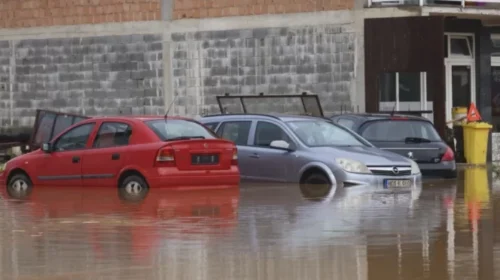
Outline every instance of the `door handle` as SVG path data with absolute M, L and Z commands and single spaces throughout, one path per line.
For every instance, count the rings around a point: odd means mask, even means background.
M 120 158 L 120 154 L 116 153 L 112 154 L 112 155 L 111 159 L 114 160 L 118 160 Z
M 255 153 L 254 153 L 248 157 L 254 158 L 258 158 L 256 159 L 260 158 L 259 154 Z
M 72 162 L 75 163 L 79 163 L 80 159 L 80 157 L 79 156 L 75 156 L 72 158 Z

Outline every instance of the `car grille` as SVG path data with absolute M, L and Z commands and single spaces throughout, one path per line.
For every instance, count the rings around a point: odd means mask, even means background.
M 372 174 L 376 175 L 389 176 L 406 176 L 411 175 L 411 167 L 405 167 L 401 166 L 400 168 L 398 165 L 398 174 L 394 173 L 393 168 L 395 167 L 375 167 L 371 166 L 373 167 L 368 167 L 372 173 Z

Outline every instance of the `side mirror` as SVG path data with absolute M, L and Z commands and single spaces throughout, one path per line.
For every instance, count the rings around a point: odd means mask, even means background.
M 41 148 L 42 150 L 43 151 L 47 153 L 51 153 L 52 151 L 52 147 L 50 143 L 43 143 Z
M 273 148 L 284 150 L 288 150 L 289 151 L 293 150 L 292 145 L 291 145 L 287 142 L 283 140 L 275 140 L 270 143 L 270 147 Z

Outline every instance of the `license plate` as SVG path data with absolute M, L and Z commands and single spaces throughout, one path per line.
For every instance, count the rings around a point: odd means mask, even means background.
M 211 165 L 218 164 L 219 162 L 219 156 L 215 154 L 210 154 L 206 155 L 192 155 L 192 157 L 191 161 L 192 165 Z
M 410 187 L 411 185 L 411 180 L 408 179 L 404 180 L 399 180 L 388 179 L 384 180 L 384 188 L 401 188 Z

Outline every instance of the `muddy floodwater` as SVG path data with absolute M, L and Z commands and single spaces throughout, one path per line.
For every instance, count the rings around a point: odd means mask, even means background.
M 201 279 L 223 280 L 228 279 L 299 279 L 303 280 L 332 279 L 360 280 L 365 279 L 387 280 L 394 279 L 500 279 L 500 252 L 500 203 L 500 183 L 488 169 L 470 168 L 460 173 L 458 180 L 427 180 L 422 188 L 409 193 L 375 194 L 368 188 L 334 189 L 292 185 L 287 186 L 249 185 L 226 189 L 152 190 L 142 199 L 134 199 L 118 194 L 115 188 L 35 188 L 27 199 L 12 199 L 2 191 L 0 202 L 0 279 Z

